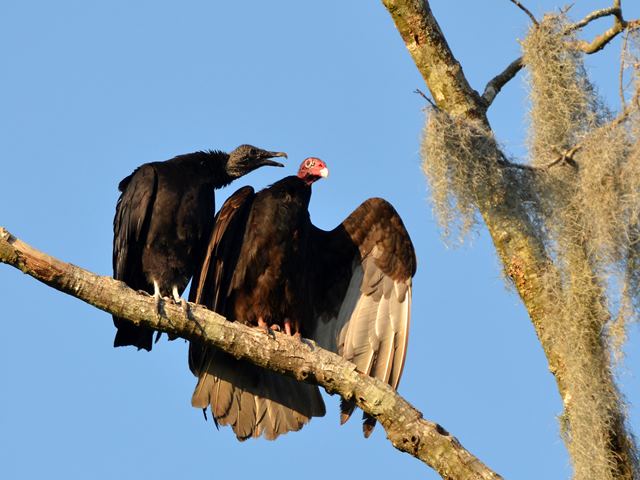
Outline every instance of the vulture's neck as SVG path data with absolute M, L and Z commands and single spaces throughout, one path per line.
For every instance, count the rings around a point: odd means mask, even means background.
M 226 153 L 221 151 L 200 151 L 180 156 L 173 159 L 191 170 L 194 180 L 211 186 L 217 189 L 226 186 L 232 182 L 234 178 L 227 173 L 227 162 L 230 156 Z

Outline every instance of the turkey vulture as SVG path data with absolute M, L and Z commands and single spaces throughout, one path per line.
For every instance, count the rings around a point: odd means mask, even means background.
M 413 245 L 400 217 L 389 203 L 379 198 L 369 198 L 332 231 L 324 231 L 311 224 L 308 208 L 312 183 L 329 174 L 325 163 L 316 158 L 307 158 L 296 176 L 288 176 L 256 194 L 251 187 L 241 188 L 228 199 L 220 210 L 200 267 L 194 277 L 189 299 L 204 305 L 229 318 L 250 325 L 283 330 L 287 333 L 307 338 L 355 363 L 359 371 L 377 378 L 397 388 L 405 360 L 410 316 L 411 288 L 416 262 Z M 307 384 L 236 359 L 218 349 L 191 342 L 189 358 L 190 368 L 198 380 L 192 399 L 192 406 L 206 409 L 210 405 L 215 424 L 230 425 L 239 440 L 262 435 L 273 440 L 282 433 L 298 430 L 314 416 L 324 416 L 325 408 L 317 386 Z M 352 402 L 342 401 L 342 424 L 349 418 L 355 406 Z M 376 421 L 365 414 L 363 428 L 368 438 Z
M 215 209 L 214 200 L 214 189 L 224 187 L 234 180 L 262 166 L 284 166 L 270 158 L 287 156 L 282 152 L 271 152 L 248 145 L 241 145 L 229 154 L 219 151 L 201 151 L 178 156 L 166 161 L 143 164 L 121 181 L 118 187 L 121 193 L 117 203 L 114 222 L 113 257 L 114 278 L 123 281 L 132 288 L 154 294 L 158 310 L 161 297 L 172 295 L 177 303 L 187 304 L 180 297 L 195 269 L 197 260 L 200 256 L 212 229 Z M 153 330 L 136 326 L 125 320 L 114 316 L 113 320 L 117 330 L 113 347 L 132 345 L 149 351 L 152 347 Z

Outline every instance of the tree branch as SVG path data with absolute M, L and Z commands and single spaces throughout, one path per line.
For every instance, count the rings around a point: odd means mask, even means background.
M 506 84 L 517 75 L 517 74 L 524 66 L 522 57 L 519 57 L 506 67 L 505 70 L 488 82 L 483 92 L 482 97 L 487 107 L 491 105 L 497 95 Z
M 501 478 L 465 449 L 458 440 L 439 425 L 423 418 L 421 413 L 400 396 L 395 390 L 385 383 L 356 371 L 355 365 L 309 341 L 300 341 L 290 336 L 275 332 L 273 337 L 265 336 L 262 331 L 233 322 L 199 305 L 190 304 L 190 318 L 186 319 L 182 308 L 172 302 L 165 302 L 160 316 L 156 315 L 154 299 L 136 292 L 121 282 L 105 276 L 98 276 L 79 267 L 63 262 L 37 250 L 11 235 L 6 229 L 0 227 L 0 261 L 16 268 L 51 287 L 75 297 L 104 311 L 132 321 L 136 325 L 144 326 L 190 340 L 196 340 L 221 349 L 239 359 L 244 359 L 265 368 L 322 386 L 328 393 L 337 393 L 347 399 L 353 399 L 360 408 L 375 417 L 385 429 L 389 440 L 398 450 L 409 453 L 437 471 L 444 479 L 497 480 Z
M 526 7 L 517 0 L 509 0 L 513 3 L 519 8 L 526 14 L 528 15 L 531 20 L 533 24 L 537 26 L 539 24 L 537 20 L 530 10 L 526 8 Z
M 620 0 L 614 0 L 614 6 L 593 11 L 577 22 L 567 28 L 566 34 L 580 29 L 597 19 L 607 16 L 615 16 L 614 25 L 602 34 L 598 36 L 591 42 L 582 41 L 577 43 L 577 47 L 587 54 L 592 54 L 597 52 L 604 48 L 609 42 L 625 29 L 629 29 L 636 28 L 640 20 L 624 21 L 620 4 Z M 488 82 L 484 90 L 482 97 L 487 108 L 491 105 L 497 95 L 506 84 L 513 79 L 524 66 L 521 56 L 508 65 L 503 71 Z M 533 16 L 535 26 L 539 25 Z

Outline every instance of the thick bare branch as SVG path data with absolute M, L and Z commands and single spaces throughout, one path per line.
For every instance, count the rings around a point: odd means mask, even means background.
M 154 300 L 127 287 L 124 283 L 105 276 L 98 276 L 79 267 L 63 262 L 35 249 L 11 235 L 6 229 L 0 227 L 0 262 L 10 265 L 48 285 L 105 311 L 127 319 L 138 325 L 145 326 L 190 340 L 204 342 L 221 349 L 240 359 L 245 359 L 265 368 L 322 386 L 330 393 L 337 393 L 345 398 L 355 400 L 358 406 L 375 417 L 385 429 L 389 439 L 396 448 L 417 458 L 433 468 L 445 479 L 501 479 L 499 475 L 492 471 L 463 447 L 458 440 L 439 425 L 424 419 L 420 413 L 387 384 L 357 372 L 353 364 L 311 342 L 303 342 L 275 331 L 273 337 L 267 336 L 261 331 L 233 322 L 199 305 L 190 304 L 190 319 L 186 319 L 182 308 L 172 302 L 165 302 L 161 316 L 156 315 Z

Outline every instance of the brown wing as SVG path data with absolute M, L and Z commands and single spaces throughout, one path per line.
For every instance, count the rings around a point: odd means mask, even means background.
M 233 195 L 229 197 L 215 217 L 213 230 L 201 263 L 193 279 L 189 297 L 189 301 L 206 305 L 218 312 L 224 311 L 224 302 L 226 295 L 222 295 L 220 289 L 222 285 L 229 286 L 229 281 L 234 269 L 233 267 L 237 261 L 248 216 L 255 195 L 253 187 L 247 186 L 236 191 Z M 226 273 L 226 277 L 222 277 Z
M 239 440 L 263 435 L 268 439 L 273 439 L 286 432 L 299 430 L 311 417 L 325 415 L 324 403 L 316 386 L 298 382 L 291 378 L 265 370 L 247 362 L 238 360 L 222 351 L 192 342 L 189 351 L 189 362 L 191 370 L 199 378 L 192 397 L 192 406 L 205 409 L 210 406 L 216 424 L 231 426 Z M 245 187 L 232 195 L 225 203 L 218 214 L 209 244 L 204 255 L 201 270 L 195 275 L 189 299 L 207 306 L 229 318 L 234 309 L 231 288 L 243 242 L 248 219 L 255 196 L 252 187 Z
M 253 187 L 247 186 L 236 191 L 224 204 L 216 216 L 213 230 L 208 244 L 194 276 L 189 294 L 189 301 L 203 305 L 223 315 L 227 315 L 226 304 L 229 283 L 237 262 L 248 215 L 255 195 Z M 197 376 L 206 369 L 205 364 L 209 362 L 206 353 L 212 349 L 204 348 L 196 342 L 192 342 L 189 351 L 189 363 L 191 371 Z
M 392 206 L 383 199 L 373 198 L 364 202 L 340 225 L 330 233 L 315 228 L 310 238 L 309 281 L 309 297 L 311 301 L 311 311 L 305 325 L 305 332 L 321 346 L 339 354 L 356 365 L 359 371 L 379 379 L 397 388 L 402 372 L 406 355 L 410 317 L 412 279 L 416 269 L 416 259 L 412 243 L 400 217 Z M 342 401 L 342 424 L 349 418 L 355 406 L 352 402 Z M 371 433 L 376 421 L 365 414 L 363 427 L 366 437 Z

